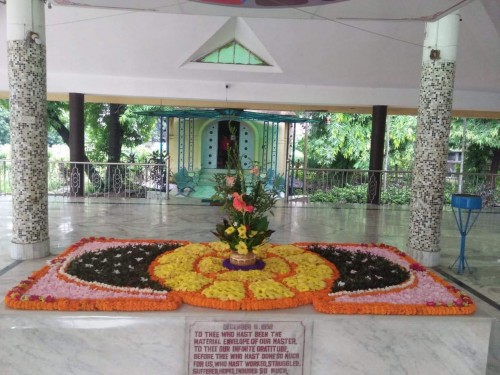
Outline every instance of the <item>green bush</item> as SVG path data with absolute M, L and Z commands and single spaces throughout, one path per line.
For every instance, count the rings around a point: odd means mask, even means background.
M 368 187 L 367 184 L 361 184 L 359 185 L 347 185 L 344 187 L 333 187 L 330 191 L 326 192 L 318 191 L 310 195 L 310 202 L 350 203 L 367 203 L 367 191 Z M 381 203 L 384 204 L 407 205 L 410 203 L 411 190 L 408 188 L 389 188 L 381 193 Z
M 358 185 L 347 185 L 344 187 L 334 187 L 328 192 L 318 191 L 310 195 L 310 202 L 317 202 L 342 203 L 367 203 L 367 184 L 362 184 Z M 407 187 L 388 187 L 381 195 L 381 204 L 406 205 L 410 205 L 411 188 Z M 446 181 L 444 193 L 444 205 L 450 205 L 452 194 L 456 193 L 457 189 L 457 183 L 454 181 Z
M 451 203 L 451 195 L 457 192 L 457 183 L 454 181 L 447 181 L 445 182 L 444 195 L 444 204 L 446 205 L 450 205 Z
M 388 188 L 387 190 L 382 192 L 381 197 L 381 203 L 384 204 L 407 205 L 410 203 L 411 189 L 409 188 Z
M 319 192 L 313 193 L 310 197 L 310 202 L 321 202 L 344 203 L 366 203 L 367 197 L 367 184 L 363 184 L 359 185 L 347 185 L 344 187 L 334 187 L 328 192 Z

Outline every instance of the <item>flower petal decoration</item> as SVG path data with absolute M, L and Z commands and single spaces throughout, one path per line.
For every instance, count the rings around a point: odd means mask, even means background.
M 239 194 L 236 192 L 232 194 L 233 198 L 233 205 L 234 209 L 240 212 L 245 212 L 252 213 L 254 209 L 254 207 L 250 205 L 247 205 L 243 197 L 246 194 Z
M 221 266 L 229 254 L 228 244 L 223 242 L 191 243 L 185 241 L 145 240 L 126 240 L 107 238 L 88 238 L 79 241 L 9 291 L 5 297 L 5 304 L 11 308 L 37 310 L 83 310 L 128 311 L 174 310 L 184 303 L 204 307 L 228 310 L 262 310 L 290 308 L 311 303 L 318 312 L 332 314 L 454 315 L 474 313 L 476 306 L 471 298 L 399 250 L 387 245 L 375 244 L 298 243 L 290 245 L 277 245 L 269 243 L 256 247 L 255 252 L 266 265 L 260 270 L 231 270 Z
M 146 284 L 153 282 L 147 273 L 138 272 L 138 268 L 130 269 L 128 265 L 141 263 L 147 271 L 150 261 L 146 259 L 151 256 L 155 257 L 159 254 L 165 253 L 189 243 L 185 241 L 146 240 L 123 240 L 108 238 L 96 238 L 92 237 L 78 241 L 29 277 L 8 292 L 5 298 L 6 305 L 12 308 L 34 310 L 56 310 L 75 311 L 82 310 L 125 311 L 176 310 L 182 302 L 179 297 L 169 292 L 167 288 L 158 287 L 154 288 Z M 125 279 L 134 279 L 134 285 L 124 285 L 120 276 L 126 271 Z M 85 267 L 87 256 L 95 259 L 96 267 Z M 144 256 L 138 257 L 134 251 L 141 252 Z M 151 247 L 156 247 L 159 252 L 155 254 Z M 99 278 L 101 273 L 106 279 Z M 119 270 L 119 274 L 112 272 Z M 98 261 L 102 266 L 97 266 Z
M 236 246 L 236 251 L 237 249 L 238 254 L 245 255 L 243 254 L 248 254 L 248 250 L 247 246 L 244 242 L 240 241 Z

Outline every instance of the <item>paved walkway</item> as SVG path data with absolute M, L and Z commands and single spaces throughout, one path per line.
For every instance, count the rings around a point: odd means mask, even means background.
M 122 238 L 151 238 L 199 241 L 211 241 L 215 239 L 211 232 L 222 217 L 221 207 L 214 207 L 192 198 L 174 196 L 160 204 L 155 200 L 140 199 L 117 200 L 50 198 L 49 215 L 51 251 L 55 255 L 83 237 L 100 236 Z M 281 202 L 270 219 L 271 227 L 276 231 L 271 238 L 274 243 L 286 243 L 302 241 L 321 241 L 351 243 L 385 243 L 405 250 L 409 212 L 407 207 L 383 206 L 315 204 L 299 202 L 285 204 Z M 459 275 L 449 267 L 459 254 L 460 238 L 451 209 L 445 209 L 443 216 L 441 244 L 441 265 L 435 269 L 444 276 L 475 295 L 489 315 L 499 319 L 500 289 L 500 209 L 483 210 L 467 239 L 466 253 L 472 274 Z M 12 224 L 12 210 L 10 197 L 0 197 L 0 291 L 3 295 L 8 288 L 13 286 L 17 268 L 20 263 L 9 258 Z M 496 325 L 492 339 L 497 342 L 492 348 L 490 355 L 494 355 L 495 370 L 500 369 L 498 362 L 500 355 L 500 335 L 499 324 Z M 41 261 L 25 261 L 33 263 L 33 270 L 37 268 Z
M 82 237 L 99 236 L 126 238 L 158 238 L 183 239 L 193 241 L 209 241 L 215 239 L 211 232 L 222 215 L 220 207 L 213 207 L 197 199 L 172 196 L 170 200 L 158 205 L 158 200 L 134 199 L 121 200 L 50 198 L 49 215 L 51 253 L 57 254 Z M 294 202 L 287 205 L 281 202 L 270 218 L 271 226 L 276 231 L 272 237 L 272 242 L 283 243 L 302 241 L 357 242 L 382 242 L 405 250 L 409 212 L 407 207 L 389 206 L 341 205 Z M 483 211 L 467 238 L 466 255 L 473 274 L 456 275 L 456 271 L 448 268 L 458 256 L 460 245 L 460 237 L 451 209 L 445 209 L 443 216 L 441 244 L 441 265 L 437 269 L 487 297 L 500 305 L 500 207 Z M 0 270 L 12 263 L 9 254 L 12 225 L 12 210 L 10 197 L 0 197 Z

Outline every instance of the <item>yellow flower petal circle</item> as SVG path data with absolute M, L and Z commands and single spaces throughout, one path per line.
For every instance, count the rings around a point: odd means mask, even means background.
M 321 293 L 327 296 L 334 281 L 340 276 L 334 265 L 318 255 L 293 245 L 278 245 L 266 244 L 254 249 L 254 253 L 266 264 L 262 270 L 230 270 L 223 266 L 223 261 L 231 255 L 226 243 L 219 242 L 186 245 L 160 255 L 150 266 L 149 271 L 151 278 L 170 288 L 172 293 L 176 293 L 187 303 L 207 307 L 253 310 L 285 308 L 311 303 L 313 294 Z
M 243 282 L 233 281 L 215 281 L 212 285 L 206 288 L 202 291 L 202 295 L 206 296 L 208 298 L 217 298 L 223 301 L 231 300 L 236 301 L 242 300 L 245 296 L 245 290 Z

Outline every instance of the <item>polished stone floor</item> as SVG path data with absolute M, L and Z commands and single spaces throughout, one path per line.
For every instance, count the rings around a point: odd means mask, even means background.
M 172 197 L 169 201 L 145 200 L 115 200 L 51 198 L 49 205 L 49 216 L 51 251 L 55 255 L 83 237 L 100 236 L 122 238 L 151 238 L 199 241 L 210 241 L 215 239 L 210 232 L 222 216 L 221 207 L 214 207 L 192 198 Z M 390 207 L 382 206 L 317 204 L 300 202 L 280 202 L 270 219 L 272 228 L 276 231 L 271 238 L 274 243 L 287 243 L 301 241 L 321 241 L 351 243 L 368 242 L 385 243 L 405 250 L 409 213 L 407 207 Z M 444 276 L 475 295 L 482 312 L 496 319 L 491 339 L 488 373 L 499 373 L 500 343 L 499 320 L 500 288 L 500 208 L 483 210 L 467 238 L 466 255 L 472 272 L 459 275 L 449 267 L 455 260 L 459 253 L 460 238 L 451 209 L 445 209 L 443 216 L 441 246 L 441 265 L 435 269 Z M 41 265 L 43 261 L 13 261 L 9 255 L 12 225 L 12 210 L 10 197 L 0 197 L 0 291 L 2 295 L 19 280 Z

